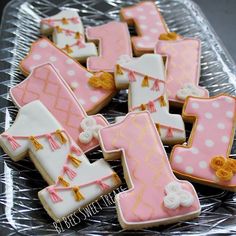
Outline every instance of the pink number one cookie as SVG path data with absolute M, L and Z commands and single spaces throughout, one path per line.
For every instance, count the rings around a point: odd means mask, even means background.
M 87 28 L 86 33 L 88 40 L 96 42 L 98 41 L 99 53 L 99 57 L 92 57 L 88 58 L 87 62 L 87 66 L 88 70 L 94 72 L 101 71 L 114 72 L 114 67 L 119 56 L 125 54 L 132 56 L 132 50 L 131 46 L 129 33 L 128 28 L 126 23 L 116 22 L 110 22 L 101 26 L 91 27 Z
M 108 124 L 105 118 L 100 114 L 88 117 L 75 96 L 53 66 L 49 62 L 38 67 L 35 67 L 29 77 L 11 89 L 10 94 L 15 104 L 20 107 L 35 100 L 40 100 L 61 124 L 64 128 L 85 153 L 98 146 L 97 133 L 99 128 Z
M 26 58 L 22 61 L 20 66 L 22 71 L 26 76 L 32 71 L 34 67 L 38 66 L 44 63 L 49 62 L 53 64 L 65 81 L 70 87 L 73 91 L 75 95 L 78 99 L 80 103 L 88 114 L 95 114 L 101 109 L 108 103 L 115 93 L 115 86 L 113 86 L 113 79 L 111 75 L 107 73 L 101 73 L 97 75 L 90 73 L 82 66 L 56 47 L 47 39 L 43 38 L 33 43 L 30 52 Z
M 175 173 L 186 178 L 203 184 L 233 191 L 236 191 L 236 160 L 229 158 L 235 132 L 236 118 L 236 98 L 225 95 L 221 95 L 207 99 L 190 97 L 186 100 L 183 111 L 183 117 L 190 121 L 194 121 L 193 129 L 190 136 L 187 146 L 176 145 L 172 151 L 171 156 L 171 165 Z
M 53 38 L 53 42 L 61 49 L 69 55 L 74 58 L 81 62 L 85 62 L 88 57 L 97 55 L 96 46 L 92 43 L 86 43 L 85 41 L 83 24 L 77 12 L 73 10 L 64 10 L 59 13 L 53 16 L 41 20 L 41 33 L 47 35 L 51 35 L 52 33 Z
M 121 9 L 120 15 L 122 20 L 127 22 L 130 25 L 134 25 L 138 35 L 131 38 L 135 55 L 139 56 L 145 53 L 152 53 L 159 38 L 160 34 L 166 34 L 168 31 L 167 27 L 157 7 L 154 2 L 141 2 L 134 6 L 128 7 Z
M 189 182 L 177 180 L 173 174 L 169 164 L 167 156 L 149 112 L 138 112 L 136 113 L 129 113 L 124 120 L 120 122 L 101 129 L 99 135 L 102 149 L 106 159 L 113 159 L 121 157 L 124 170 L 124 174 L 129 190 L 116 195 L 116 202 L 119 222 L 123 228 L 130 229 L 136 229 L 167 224 L 177 222 L 182 219 L 183 220 L 191 219 L 199 215 L 200 211 L 200 204 L 196 193 L 193 187 Z
M 168 98 L 171 102 L 183 103 L 187 96 L 204 97 L 208 97 L 209 95 L 208 91 L 203 88 L 198 86 L 199 82 L 200 72 L 201 43 L 200 40 L 192 38 L 182 38 L 175 40 L 159 40 L 157 44 L 155 49 L 155 53 L 160 54 L 167 59 L 166 64 L 166 78 Z
M 34 101 L 21 108 L 14 123 L 7 131 L 0 135 L 0 144 L 7 154 L 14 160 L 19 160 L 25 158 L 28 154 L 43 177 L 50 185 L 38 193 L 40 199 L 45 209 L 48 213 L 55 221 L 69 215 L 105 194 L 110 192 L 120 184 L 120 179 L 107 163 L 102 159 L 90 164 L 87 158 L 80 148 L 75 144 L 68 134 L 40 101 Z

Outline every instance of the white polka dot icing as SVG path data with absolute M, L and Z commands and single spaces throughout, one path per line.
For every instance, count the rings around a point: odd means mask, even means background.
M 204 114 L 207 119 L 212 119 L 213 117 L 212 113 L 208 112 L 207 112 Z
M 199 104 L 195 102 L 193 102 L 191 106 L 192 106 L 193 109 L 198 109 L 199 108 Z
M 37 54 L 34 54 L 33 57 L 34 60 L 40 60 L 41 59 L 41 55 Z
M 187 172 L 185 173 L 192 174 L 194 170 L 193 171 L 193 167 L 189 166 L 187 166 L 185 170 Z
M 73 70 L 68 70 L 67 74 L 70 76 L 74 76 L 75 75 L 75 71 Z
M 183 161 L 183 160 L 182 156 L 178 155 L 176 156 L 175 157 L 175 162 L 178 163 L 182 163 Z
M 214 142 L 210 139 L 206 139 L 205 141 L 205 145 L 208 147 L 213 147 L 214 146 Z
M 99 99 L 95 96 L 93 96 L 89 99 L 93 102 L 96 103 L 98 100 Z

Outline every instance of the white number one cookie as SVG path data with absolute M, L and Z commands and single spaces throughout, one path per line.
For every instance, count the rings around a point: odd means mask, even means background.
M 183 117 L 191 122 L 195 121 L 193 127 L 187 146 L 176 145 L 172 151 L 170 162 L 175 173 L 188 179 L 208 185 L 236 192 L 236 160 L 229 157 L 235 133 L 236 119 L 236 98 L 225 95 L 219 95 L 219 96 L 208 98 L 203 98 L 189 97 L 186 101 L 183 110 Z
M 60 123 L 61 123 L 63 127 L 84 152 L 87 152 L 95 148 L 99 145 L 97 138 L 97 133 L 98 129 L 108 124 L 105 118 L 99 114 L 92 116 L 87 116 L 87 115 L 73 93 L 58 73 L 54 66 L 49 63 L 46 63 L 33 69 L 32 73 L 23 81 L 19 84 L 12 88 L 11 87 L 10 94 L 14 102 L 19 108 L 35 100 L 40 100 Z
M 162 58 L 160 55 L 152 54 L 146 54 L 138 58 L 131 58 L 127 56 L 121 56 L 117 63 L 115 74 L 115 82 L 117 88 L 125 88 L 129 87 L 129 97 L 128 101 L 129 111 L 133 111 L 148 110 L 151 114 L 152 119 L 156 125 L 164 144 L 170 144 L 183 143 L 186 137 L 185 132 L 184 123 L 181 116 L 176 114 L 170 114 L 168 100 L 166 93 L 165 71 Z
M 88 57 L 97 55 L 97 51 L 96 46 L 92 43 L 86 43 L 85 41 L 84 30 L 82 22 L 77 12 L 72 10 L 64 10 L 59 13 L 53 16 L 41 20 L 41 33 L 45 35 L 51 35 L 52 33 L 53 38 L 53 42 L 61 49 L 67 53 L 72 57 L 76 59 L 81 62 L 85 62 Z
M 36 167 L 50 186 L 42 190 L 38 194 L 40 199 L 44 207 L 50 216 L 55 220 L 60 219 L 87 205 L 89 203 L 95 200 L 104 194 L 111 191 L 120 184 L 119 178 L 106 162 L 102 159 L 98 160 L 91 165 L 87 158 L 80 148 L 75 144 L 67 133 L 44 106 L 40 101 L 34 101 L 21 108 L 14 123 L 7 131 L 0 135 L 0 144 L 6 153 L 14 160 L 19 160 L 25 158 L 28 153 Z
M 167 92 L 169 101 L 176 103 L 184 103 L 185 99 L 189 96 L 202 97 L 209 97 L 209 93 L 206 89 L 199 86 L 200 72 L 201 46 L 200 40 L 192 38 L 177 38 L 177 40 L 173 40 L 170 38 L 166 40 L 159 40 L 155 48 L 155 53 L 159 54 L 166 58 L 166 76 Z M 166 35 L 167 37 L 171 35 L 172 34 Z M 162 36 L 165 37 L 165 35 Z
M 124 174 L 129 190 L 115 196 L 116 203 L 119 221 L 122 227 L 128 229 L 136 229 L 161 225 L 191 219 L 199 215 L 200 211 L 200 204 L 196 193 L 193 187 L 189 182 L 177 180 L 170 167 L 167 156 L 149 112 L 132 112 L 127 115 L 125 119 L 120 122 L 101 129 L 99 133 L 99 137 L 101 141 L 101 145 L 105 158 L 110 160 L 119 158 L 121 155 Z

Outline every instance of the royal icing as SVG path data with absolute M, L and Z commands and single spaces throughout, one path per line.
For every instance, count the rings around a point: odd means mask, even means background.
M 93 120 L 94 124 L 93 131 L 98 128 L 107 125 L 108 123 L 104 117 L 100 114 L 89 117 L 87 115 L 80 104 L 75 96 L 62 78 L 52 64 L 47 63 L 40 66 L 34 68 L 28 78 L 23 81 L 19 84 L 14 87 L 10 89 L 10 94 L 15 104 L 20 107 L 35 100 L 40 100 L 54 116 L 62 125 L 63 127 L 76 142 L 81 148 L 85 153 L 93 149 L 99 145 L 96 134 L 92 134 L 90 138 L 85 141 L 79 137 L 84 134 L 85 127 L 80 127 L 88 120 Z
M 24 74 L 28 75 L 33 69 L 35 67 L 47 62 L 53 64 L 68 85 L 72 88 L 75 95 L 78 99 L 80 103 L 88 114 L 94 114 L 100 110 L 104 106 L 105 106 L 115 93 L 115 89 L 105 89 L 100 86 L 100 87 L 95 88 L 89 85 L 89 80 L 93 79 L 94 75 L 88 71 L 78 63 L 72 59 L 56 47 L 47 39 L 43 38 L 33 43 L 29 54 L 21 63 L 21 68 Z
M 92 43 L 86 43 L 85 41 L 84 30 L 82 22 L 77 12 L 73 10 L 64 10 L 59 13 L 53 16 L 41 20 L 41 33 L 47 35 L 52 35 L 53 42 L 57 45 L 57 47 L 61 49 L 69 55 L 74 58 L 80 61 L 80 62 L 84 62 L 88 57 L 97 55 L 97 51 L 96 46 Z
M 130 229 L 135 227 L 135 229 L 145 227 L 177 222 L 181 217 L 188 218 L 192 218 L 200 213 L 200 204 L 196 193 L 193 187 L 189 182 L 177 180 L 170 167 L 167 156 L 149 112 L 132 112 L 127 115 L 125 119 L 120 122 L 101 129 L 98 134 L 101 140 L 101 146 L 106 159 L 114 159 L 121 156 L 126 180 L 129 186 L 129 190 L 116 195 L 116 202 L 119 219 L 122 227 Z M 175 207 L 176 209 L 174 210 L 164 206 L 164 202 L 168 202 L 165 198 L 169 192 L 178 193 L 182 191 L 187 191 L 191 200 L 185 200 L 189 197 L 186 196 L 182 203 Z M 175 191 L 176 187 L 168 186 L 173 181 L 177 184 L 180 191 Z M 180 206 L 185 205 L 185 207 Z
M 173 102 L 183 103 L 185 99 L 188 95 L 190 95 L 206 97 L 210 96 L 207 90 L 203 88 L 198 86 L 200 75 L 200 66 L 201 48 L 201 44 L 200 40 L 191 38 L 182 38 L 177 40 L 159 40 L 157 44 L 155 49 L 155 53 L 160 54 L 164 57 L 166 57 L 166 79 L 167 87 L 168 99 Z
M 181 116 L 176 114 L 170 114 L 168 100 L 166 95 L 165 72 L 163 61 L 161 56 L 156 54 L 146 54 L 138 58 L 131 59 L 126 56 L 122 56 L 117 62 L 116 69 L 114 76 L 116 85 L 119 88 L 125 88 L 129 87 L 129 110 L 132 111 L 144 110 L 146 109 L 150 111 L 152 119 L 156 125 L 161 137 L 162 141 L 169 144 L 181 143 L 185 141 L 185 132 L 184 123 Z
M 130 42 L 130 38 L 128 28 L 126 23 L 116 22 L 114 21 L 100 26 L 92 27 L 87 28 L 86 33 L 88 40 L 93 41 L 98 41 L 99 53 L 99 57 L 91 57 L 87 59 L 87 66 L 88 70 L 94 72 L 101 71 L 114 72 L 114 67 L 119 56 L 125 54 L 132 56 L 132 50 Z
M 11 127 L 7 131 L 0 135 L 0 143 L 8 155 L 14 160 L 18 160 L 24 158 L 28 153 L 38 169 L 50 186 L 44 189 L 39 192 L 39 197 L 43 205 L 51 217 L 55 220 L 62 218 L 85 206 L 92 201 L 98 198 L 105 193 L 110 191 L 120 184 L 119 178 L 106 162 L 102 159 L 98 160 L 91 165 L 87 158 L 80 148 L 75 144 L 67 133 L 63 131 L 62 127 L 55 119 L 41 102 L 35 101 L 26 105 L 20 109 L 17 118 Z M 14 147 L 8 137 L 19 145 Z M 57 144 L 57 148 L 52 148 L 52 141 Z
M 123 8 L 121 10 L 121 19 L 125 21 L 130 25 L 134 25 L 138 35 L 131 38 L 134 50 L 136 57 L 144 53 L 152 53 L 159 38 L 160 34 L 166 34 L 168 31 L 167 27 L 157 7 L 154 2 L 141 2 L 134 6 Z
M 193 121 L 194 116 L 196 119 L 187 145 L 184 146 L 180 145 L 176 145 L 172 151 L 170 160 L 172 168 L 177 174 L 185 177 L 197 182 L 200 182 L 207 185 L 213 185 L 217 187 L 234 191 L 236 190 L 236 161 L 229 157 L 232 145 L 235 129 L 236 121 L 235 116 L 236 102 L 235 97 L 231 97 L 226 95 L 220 95 L 212 98 L 202 98 L 190 97 L 186 100 L 183 111 L 183 116 L 191 121 Z

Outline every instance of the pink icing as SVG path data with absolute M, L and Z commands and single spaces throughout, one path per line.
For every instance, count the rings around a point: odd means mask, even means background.
M 20 107 L 21 107 L 35 100 L 40 100 L 54 116 L 61 124 L 64 128 L 69 134 L 79 145 L 84 152 L 86 152 L 98 146 L 99 144 L 97 140 L 93 138 L 91 142 L 87 144 L 82 144 L 78 139 L 79 134 L 82 130 L 80 124 L 83 119 L 87 117 L 87 115 L 83 109 L 74 95 L 65 83 L 56 70 L 51 64 L 48 63 L 35 68 L 27 79 L 22 82 L 10 90 L 11 95 L 15 103 Z M 91 116 L 98 122 L 96 123 L 105 126 L 108 124 L 104 117 L 100 115 Z
M 52 44 L 48 39 L 42 38 L 37 41 L 32 45 L 31 50 L 29 54 L 21 63 L 21 67 L 23 71 L 27 74 L 31 72 L 35 66 L 38 66 L 44 63 L 49 62 L 53 64 L 57 69 L 60 73 L 63 78 L 69 86 L 75 82 L 79 83 L 78 84 L 77 88 L 73 89 L 74 94 L 78 99 L 80 103 L 83 107 L 89 114 L 93 113 L 94 108 L 98 107 L 105 100 L 109 98 L 114 91 L 110 91 L 102 89 L 94 89 L 88 85 L 88 80 L 92 75 L 83 67 L 77 62 L 72 59 Z
M 187 117 L 198 117 L 193 128 L 188 146 L 176 146 L 173 150 L 171 156 L 171 165 L 174 171 L 178 172 L 181 175 L 187 175 L 196 180 L 203 180 L 206 184 L 213 183 L 223 187 L 224 186 L 236 186 L 236 175 L 229 181 L 221 181 L 216 177 L 215 172 L 209 165 L 212 158 L 217 156 L 221 156 L 228 158 L 232 146 L 232 142 L 234 135 L 236 121 L 235 118 L 236 101 L 234 97 L 223 95 L 207 99 L 202 99 L 190 97 L 186 102 L 184 112 Z
M 128 28 L 126 23 L 116 22 L 110 22 L 101 26 L 91 27 L 87 28 L 86 33 L 88 40 L 99 40 L 99 57 L 89 57 L 87 60 L 87 67 L 89 71 L 95 71 L 93 72 L 101 71 L 114 72 L 114 67 L 116 63 L 118 58 L 122 55 L 127 55 L 132 56 L 132 49 L 130 43 L 130 38 Z
M 102 148 L 107 154 L 122 151 L 124 164 L 127 171 L 128 179 L 132 186 L 128 191 L 118 194 L 117 198 L 118 208 L 123 220 L 129 224 L 156 222 L 164 220 L 168 221 L 169 217 L 179 216 L 195 212 L 200 211 L 199 201 L 196 193 L 193 187 L 189 182 L 177 180 L 173 174 L 169 164 L 167 156 L 150 115 L 148 112 L 141 112 L 137 113 L 129 113 L 122 122 L 100 129 L 100 137 L 102 141 Z M 165 193 L 164 189 L 166 185 L 173 181 L 181 183 L 182 188 L 188 191 L 193 195 L 194 199 L 192 206 L 188 207 L 180 207 L 174 210 L 167 209 L 163 205 L 163 198 L 165 197 Z
M 166 68 L 166 78 L 168 98 L 171 101 L 184 103 L 176 97 L 177 91 L 181 89 L 186 83 L 191 84 L 198 86 L 200 74 L 200 66 L 201 46 L 201 42 L 197 39 L 185 39 L 187 38 L 173 41 L 166 41 L 162 40 L 158 41 L 155 49 L 155 53 L 160 54 L 167 57 Z M 209 95 L 208 91 L 204 88 L 198 87 L 200 91 L 203 91 L 205 97 L 208 97 Z
M 133 45 L 136 49 L 141 51 L 143 52 L 147 52 L 154 51 L 154 49 L 160 35 L 160 34 L 167 33 L 167 29 L 165 24 L 160 13 L 159 12 L 154 2 L 143 2 L 131 7 L 123 8 L 121 11 L 122 18 L 126 21 L 134 21 L 135 26 L 139 36 L 132 37 L 132 41 Z

